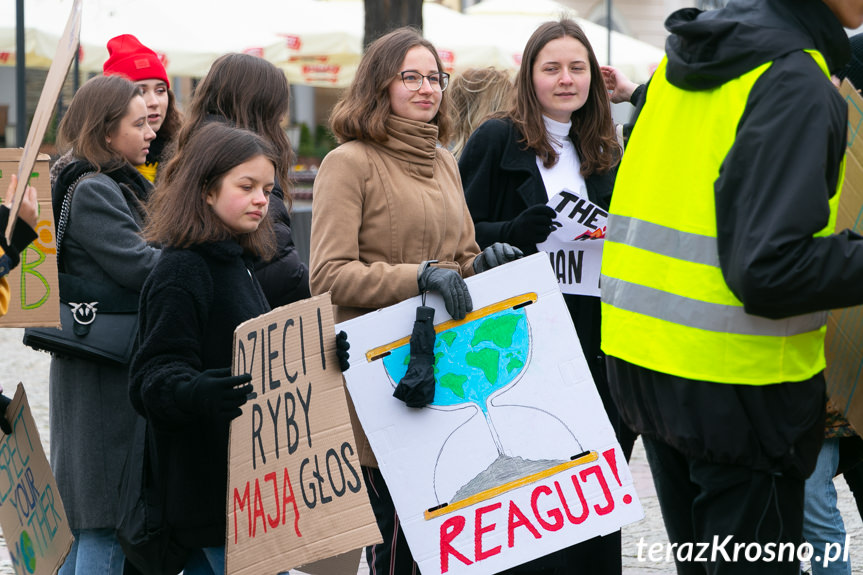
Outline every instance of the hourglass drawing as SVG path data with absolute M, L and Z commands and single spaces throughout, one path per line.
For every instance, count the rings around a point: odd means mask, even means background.
M 473 311 L 460 321 L 448 320 L 435 326 L 436 337 L 434 350 L 435 396 L 431 404 L 423 408 L 444 411 L 467 410 L 464 421 L 450 433 L 440 447 L 435 467 L 435 496 L 438 500 L 425 511 L 426 520 L 450 512 L 561 471 L 572 466 L 596 460 L 596 453 L 584 449 L 577 437 L 561 419 L 538 407 L 521 403 L 505 402 L 504 395 L 518 384 L 530 364 L 532 344 L 530 324 L 526 308 L 537 301 L 538 294 L 531 292 L 512 297 Z M 481 413 L 498 457 L 479 475 L 464 480 L 454 494 L 442 495 L 437 487 L 437 475 L 446 450 L 457 448 L 457 438 L 461 429 Z M 495 424 L 495 411 L 502 407 L 531 410 L 531 418 L 561 428 L 569 459 L 531 459 L 529 454 L 515 454 L 503 442 Z M 367 351 L 366 357 L 369 362 L 381 361 L 393 389 L 406 373 L 410 357 L 408 336 Z

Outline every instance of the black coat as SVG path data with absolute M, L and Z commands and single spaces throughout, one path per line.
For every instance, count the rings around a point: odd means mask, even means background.
M 206 369 L 231 367 L 234 329 L 241 323 L 267 312 L 270 308 L 258 282 L 250 271 L 252 262 L 243 256 L 241 247 L 231 240 L 184 249 L 166 249 L 144 285 L 141 297 L 139 334 L 140 346 L 131 364 L 130 396 L 135 409 L 147 418 L 154 430 L 162 480 L 167 489 L 166 506 L 167 520 L 174 529 L 177 541 L 188 548 L 223 545 L 226 531 L 225 503 L 226 499 L 229 422 L 204 420 L 179 408 L 174 398 L 174 385 L 191 380 Z
M 549 198 L 537 165 L 536 152 L 519 143 L 521 134 L 510 120 L 493 119 L 483 123 L 470 137 L 459 160 L 459 167 L 468 206 L 475 225 L 477 241 L 482 249 L 496 242 L 508 242 L 505 231 L 508 223 L 530 206 L 547 203 Z M 605 370 L 605 358 L 600 347 L 600 299 L 596 297 L 563 294 L 577 332 L 586 359 L 608 415 L 627 456 L 634 440 L 620 424 L 616 409 L 609 395 Z M 616 168 L 605 174 L 595 174 L 584 178 L 589 199 L 604 209 L 608 209 L 616 174 Z M 518 245 L 525 254 L 537 253 L 536 245 Z

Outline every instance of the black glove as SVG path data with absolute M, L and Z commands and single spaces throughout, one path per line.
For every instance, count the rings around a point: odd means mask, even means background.
M 471 297 L 466 284 L 457 271 L 450 269 L 429 266 L 425 267 L 425 261 L 420 268 L 420 274 L 418 278 L 418 284 L 420 292 L 435 291 L 443 297 L 447 312 L 456 320 L 461 320 L 473 309 Z
M 544 204 L 537 204 L 526 209 L 504 227 L 504 239 L 510 244 L 520 249 L 524 252 L 532 253 L 536 251 L 536 244 L 544 242 L 554 228 L 552 222 L 558 213 L 552 208 Z
M 31 226 L 18 217 L 13 233 L 11 244 L 7 244 L 5 237 L 5 232 L 7 225 L 10 212 L 9 208 L 4 205 L 0 207 L 0 235 L 0 246 L 9 258 L 10 262 L 10 269 L 16 267 L 20 260 L 20 253 L 24 251 L 30 243 L 39 236 Z
M 3 433 L 7 435 L 11 435 L 13 430 L 9 422 L 6 417 L 6 411 L 8 407 L 11 402 L 10 398 L 4 395 L 0 394 L 0 429 Z M 5 233 L 5 230 L 2 232 Z
M 247 374 L 232 376 L 230 368 L 221 368 L 205 370 L 192 380 L 177 385 L 174 394 L 178 406 L 184 410 L 195 413 L 208 418 L 232 420 L 242 414 L 240 407 L 246 403 L 248 395 L 252 392 L 251 375 Z
M 348 351 L 351 346 L 347 340 L 347 333 L 344 331 L 340 331 L 336 337 L 336 353 L 339 363 L 340 368 L 342 372 L 346 371 L 350 366 L 349 361 L 350 356 Z
M 516 260 L 523 257 L 523 252 L 517 248 L 505 243 L 496 242 L 481 252 L 475 259 L 473 263 L 473 268 L 476 273 L 481 273 L 488 270 L 508 262 Z

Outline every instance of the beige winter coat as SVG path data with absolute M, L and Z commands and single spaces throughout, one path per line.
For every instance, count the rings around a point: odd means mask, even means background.
M 473 223 L 464 198 L 457 163 L 448 151 L 437 146 L 437 126 L 391 116 L 387 124 L 389 139 L 383 144 L 367 141 L 352 141 L 341 145 L 326 156 L 316 177 L 314 186 L 310 251 L 310 282 L 312 295 L 330 291 L 337 323 L 399 302 L 419 294 L 417 276 L 419 264 L 426 260 L 438 260 L 440 266 L 459 270 L 464 278 L 473 274 L 473 261 L 480 250 L 475 240 Z M 376 467 L 376 461 L 349 398 L 350 411 L 361 464 Z

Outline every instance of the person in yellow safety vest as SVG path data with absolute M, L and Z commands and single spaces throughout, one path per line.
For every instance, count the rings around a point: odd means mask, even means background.
M 649 461 L 678 573 L 798 573 L 802 530 L 804 479 L 812 472 L 824 433 L 824 341 L 826 310 L 863 303 L 863 237 L 848 231 L 834 235 L 836 207 L 843 178 L 848 108 L 829 78 L 850 60 L 847 29 L 863 25 L 863 0 L 731 0 L 725 8 L 706 12 L 693 8 L 680 9 L 667 19 L 666 57 L 653 76 L 641 103 L 613 191 L 602 268 L 602 349 L 608 355 L 609 388 L 625 422 L 642 436 Z

